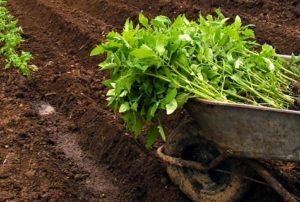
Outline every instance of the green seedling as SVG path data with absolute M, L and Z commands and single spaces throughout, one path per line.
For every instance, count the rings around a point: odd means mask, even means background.
M 23 41 L 21 34 L 22 34 L 22 30 L 21 28 L 17 26 L 17 21 L 14 20 L 13 16 L 11 16 L 5 6 L 6 6 L 6 1 L 4 0 L 0 0 L 0 41 L 1 45 L 0 50 L 0 54 L 6 58 L 6 63 L 7 61 L 5 68 L 15 67 L 16 68 L 20 70 L 22 74 L 28 76 L 30 73 L 30 68 L 28 64 L 29 60 L 33 57 L 32 56 L 29 52 L 24 52 L 18 53 L 17 50 L 19 46 Z

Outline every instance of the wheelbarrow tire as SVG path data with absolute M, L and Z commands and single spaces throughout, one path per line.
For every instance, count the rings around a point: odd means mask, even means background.
M 218 173 L 226 179 L 226 183 L 219 182 L 213 175 L 216 174 L 216 171 L 200 171 L 187 168 L 183 168 L 173 165 L 167 165 L 167 172 L 174 184 L 178 185 L 181 190 L 191 199 L 194 201 L 209 202 L 230 202 L 237 201 L 243 194 L 247 190 L 248 184 L 245 180 L 235 175 Z M 203 138 L 198 134 L 196 125 L 193 121 L 189 121 L 182 124 L 173 131 L 168 138 L 167 144 L 165 146 L 165 152 L 166 154 L 174 157 L 183 158 L 185 150 L 190 147 L 194 148 L 203 146 Z M 227 170 L 233 173 L 237 173 L 242 176 L 246 172 L 247 168 L 239 162 L 234 160 L 226 160 Z M 207 149 L 214 154 L 212 156 L 216 155 L 216 151 L 213 149 Z

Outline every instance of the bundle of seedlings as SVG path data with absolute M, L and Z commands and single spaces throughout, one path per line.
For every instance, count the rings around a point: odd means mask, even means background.
M 232 23 L 217 9 L 215 17 L 211 15 L 205 17 L 200 15 L 198 21 L 190 21 L 183 15 L 178 16 L 173 22 L 167 16 L 158 16 L 150 21 L 143 14 L 139 14 L 139 23 L 135 27 L 132 21 L 127 20 L 122 33 L 110 32 L 107 36 L 107 40 L 92 51 L 91 55 L 107 54 L 106 60 L 100 64 L 101 70 L 110 70 L 112 76 L 103 83 L 109 88 L 107 95 L 108 106 L 122 114 L 126 125 L 136 137 L 140 135 L 144 125 L 150 125 L 148 136 L 148 148 L 154 143 L 158 133 L 165 140 L 165 134 L 158 118 L 158 113 L 165 110 L 168 115 L 183 106 L 190 98 L 197 98 L 215 101 L 250 104 L 285 109 L 293 105 L 299 94 L 292 91 L 292 86 L 300 79 L 300 71 L 296 65 L 300 60 L 292 54 L 292 60 L 288 61 L 278 57 L 274 48 L 268 44 L 260 45 L 255 40 L 255 35 L 250 25 L 243 26 L 239 15 Z

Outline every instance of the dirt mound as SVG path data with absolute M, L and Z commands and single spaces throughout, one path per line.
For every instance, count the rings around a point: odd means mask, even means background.
M 100 84 L 108 75 L 98 72 L 97 65 L 102 58 L 89 58 L 90 51 L 111 29 L 120 30 L 127 17 L 136 18 L 137 13 L 143 10 L 148 17 L 163 14 L 172 17 L 184 12 L 189 18 L 195 19 L 200 11 L 204 14 L 210 13 L 216 8 L 221 7 L 225 15 L 232 17 L 238 14 L 247 23 L 255 24 L 258 40 L 272 44 L 282 53 L 300 52 L 300 18 L 298 1 L 246 1 L 240 0 L 228 1 L 222 0 L 199 4 L 199 1 L 187 0 L 179 1 L 171 0 L 139 1 L 95 0 L 26 0 L 9 1 L 9 7 L 13 14 L 17 17 L 25 32 L 24 37 L 26 41 L 23 48 L 32 52 L 35 58 L 32 62 L 41 68 L 28 80 L 12 71 L 5 71 L 1 68 L 0 108 L 2 112 L 0 123 L 0 163 L 5 162 L 0 167 L 0 200 L 46 200 L 91 201 L 189 201 L 169 179 L 162 163 L 157 160 L 153 151 L 147 151 L 141 142 L 133 139 L 124 129 L 119 118 L 106 107 L 105 95 L 106 89 Z M 251 189 L 245 201 L 280 201 L 279 197 L 269 188 L 257 186 Z M 41 103 L 50 103 L 56 110 L 56 114 L 45 117 L 39 115 L 36 107 Z M 166 122 L 171 126 L 177 125 L 178 117 Z

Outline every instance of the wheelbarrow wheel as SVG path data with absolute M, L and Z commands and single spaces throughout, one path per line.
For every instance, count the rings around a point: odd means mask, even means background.
M 218 171 L 213 170 L 201 171 L 188 168 L 184 168 L 168 164 L 167 168 L 167 172 L 174 184 L 178 185 L 182 192 L 184 192 L 188 197 L 194 201 L 209 202 L 229 202 L 238 200 L 243 194 L 247 190 L 248 184 L 242 177 L 237 177 L 244 174 L 247 170 L 246 166 L 233 159 L 227 159 L 218 166 Z M 218 148 L 212 143 L 204 139 L 198 134 L 196 125 L 193 121 L 189 121 L 180 125 L 170 136 L 165 147 L 165 153 L 170 156 L 180 158 L 186 160 L 196 161 L 202 163 L 207 164 L 221 154 L 216 148 Z M 231 176 L 228 172 L 237 174 Z M 228 173 L 220 172 L 221 169 Z

